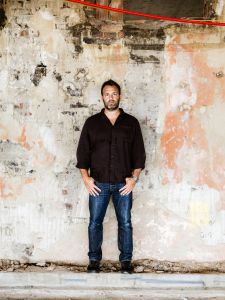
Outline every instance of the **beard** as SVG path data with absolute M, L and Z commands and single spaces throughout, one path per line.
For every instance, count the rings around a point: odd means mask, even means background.
M 120 101 L 121 100 L 110 100 L 107 102 L 103 100 L 105 108 L 110 111 L 114 111 L 114 110 L 118 109 Z

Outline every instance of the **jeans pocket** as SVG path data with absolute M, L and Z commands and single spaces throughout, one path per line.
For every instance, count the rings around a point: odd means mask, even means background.
M 102 192 L 104 188 L 104 186 L 99 182 L 95 180 L 94 181 L 95 186 L 97 186 L 100 190 L 101 191 L 97 190 L 97 191 L 99 194 L 99 196 Z
M 118 183 L 118 188 L 119 190 L 125 186 L 127 184 L 125 183 Z
M 99 185 L 100 183 L 96 180 L 94 178 L 94 183 L 95 185 Z

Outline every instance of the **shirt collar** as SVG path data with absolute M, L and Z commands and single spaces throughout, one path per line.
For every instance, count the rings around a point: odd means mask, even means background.
M 115 124 L 119 122 L 120 122 L 120 120 L 124 118 L 125 114 L 124 110 L 121 108 L 119 108 L 120 112 L 120 113 L 117 119 Z M 100 114 L 104 119 L 109 121 L 110 122 L 105 113 L 104 112 L 104 108 L 103 108 L 100 113 Z
M 120 112 L 120 115 L 124 114 L 124 110 L 121 108 L 119 108 Z M 105 115 L 104 111 L 105 109 L 103 107 L 100 113 L 104 115 Z

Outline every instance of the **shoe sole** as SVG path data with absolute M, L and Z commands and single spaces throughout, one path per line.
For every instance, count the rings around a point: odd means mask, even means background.
M 123 274 L 132 274 L 134 272 L 130 271 L 119 271 Z
M 87 270 L 87 273 L 100 273 L 100 270 L 96 271 L 97 270 Z

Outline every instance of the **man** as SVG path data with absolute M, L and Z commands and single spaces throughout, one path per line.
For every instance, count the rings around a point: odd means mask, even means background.
M 90 220 L 88 229 L 89 243 L 89 250 L 88 254 L 89 258 L 88 272 L 100 272 L 100 262 L 102 258 L 103 226 L 103 221 L 109 202 L 111 194 L 118 223 L 118 247 L 120 251 L 119 259 L 121 264 L 121 272 L 126 273 L 132 273 L 133 269 L 132 262 L 133 238 L 131 218 L 132 198 L 132 191 L 136 184 L 140 175 L 141 171 L 145 166 L 145 152 L 143 140 L 139 123 L 136 118 L 126 113 L 119 107 L 121 92 L 120 86 L 112 80 L 103 83 L 101 90 L 102 99 L 105 107 L 98 113 L 88 118 L 85 123 L 82 130 L 77 150 L 77 166 L 80 170 L 85 185 L 89 193 L 89 202 Z

